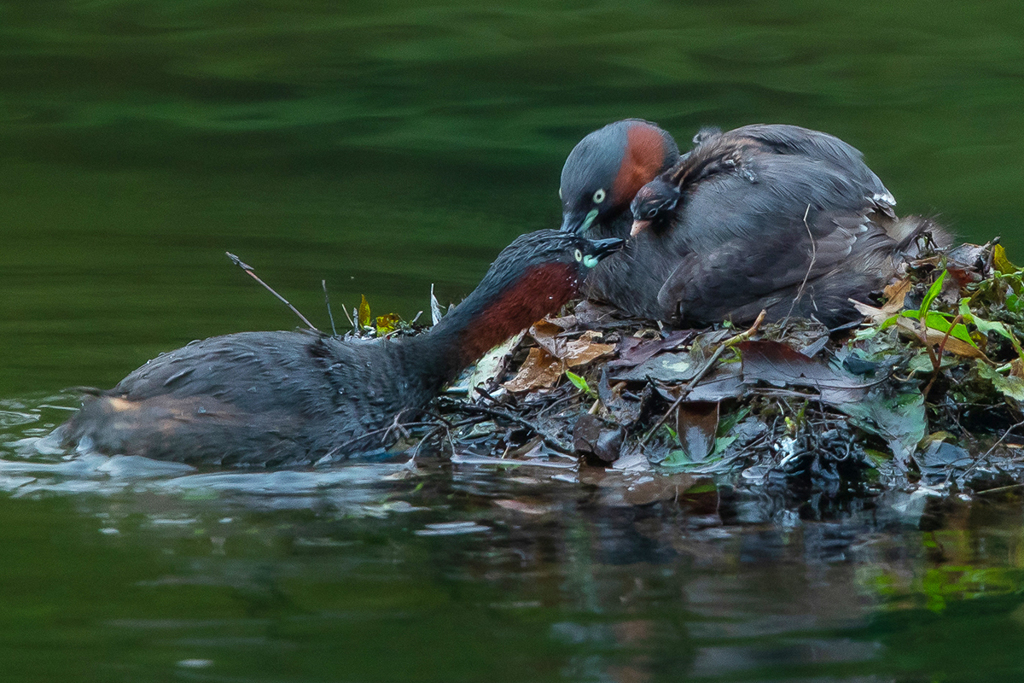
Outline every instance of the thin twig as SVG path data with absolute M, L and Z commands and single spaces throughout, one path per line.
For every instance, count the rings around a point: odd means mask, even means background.
M 324 292 L 325 298 L 325 302 L 327 310 L 331 324 L 332 332 L 333 336 L 337 336 L 337 332 L 330 302 L 328 292 L 326 285 L 326 281 L 324 278 L 322 281 L 322 287 Z
M 407 411 L 403 410 L 395 415 L 390 426 L 385 430 L 381 440 L 383 442 L 387 442 L 392 435 L 392 431 L 398 433 L 398 438 L 409 438 L 409 433 L 405 426 L 401 421 L 402 414 Z M 409 423 L 409 427 L 415 424 L 419 425 L 419 423 Z M 426 424 L 433 424 L 431 423 L 423 423 Z
M 917 325 L 920 325 L 916 329 L 919 341 L 921 342 L 929 356 L 930 362 L 932 363 L 933 369 L 941 367 L 941 357 L 937 356 L 936 355 L 934 350 L 927 340 L 927 326 L 925 322 L 921 321 L 917 321 Z
M 388 426 L 372 430 L 353 436 L 349 439 L 336 445 L 316 462 L 328 461 L 339 453 L 354 452 L 359 449 L 349 449 L 350 446 L 371 438 L 376 437 L 367 447 L 368 448 L 385 444 L 392 431 L 397 429 L 408 435 L 406 428 L 414 428 L 428 426 L 436 426 L 436 422 L 408 422 L 404 423 L 400 421 L 403 414 L 414 412 L 427 412 L 418 408 L 405 408 L 396 414 Z
M 809 276 L 812 271 L 816 261 L 816 243 L 807 220 L 811 206 L 812 205 L 808 204 L 803 217 L 803 223 L 811 242 L 811 260 L 797 293 L 792 302 L 789 310 L 780 327 L 785 328 L 798 301 L 802 298 Z
M 762 309 L 753 323 L 748 329 L 724 341 L 722 345 L 728 347 L 730 347 L 747 340 L 756 333 L 766 316 L 766 310 Z
M 923 400 L 927 400 L 928 395 L 931 388 L 941 371 L 941 363 L 942 357 L 946 343 L 953 329 L 962 319 L 962 314 L 958 314 L 946 331 L 939 345 L 937 353 L 937 361 L 933 366 L 933 373 L 931 378 L 922 393 Z
M 420 453 L 424 445 L 436 435 L 443 434 L 448 440 L 451 447 L 452 453 L 454 453 L 454 447 L 451 442 L 450 428 L 445 424 L 440 424 L 425 434 L 416 444 L 413 448 L 409 450 L 410 461 L 413 461 Z M 440 453 L 441 444 L 439 442 L 438 447 Z
M 694 387 L 696 383 L 702 379 L 725 350 L 726 344 L 721 344 L 694 377 L 681 391 L 680 395 L 658 421 L 640 441 L 641 446 L 645 445 L 648 441 L 669 416 L 685 399 Z
M 225 252 L 231 261 L 246 272 L 250 276 L 288 307 L 309 329 L 316 332 L 320 332 L 312 323 L 289 302 L 268 285 L 255 274 L 252 267 L 246 264 L 237 256 L 229 252 Z
M 574 401 L 578 396 L 574 394 L 562 397 L 554 400 L 547 406 L 539 410 L 537 416 L 542 417 L 564 404 Z
M 976 495 L 989 495 L 995 493 L 1001 493 L 1012 490 L 1017 489 L 1024 487 L 1024 484 L 1012 484 L 1014 485 L 1009 485 L 985 490 L 977 492 Z
M 1024 425 L 1024 421 L 1020 421 L 1010 426 L 1003 434 L 978 460 L 981 460 L 988 457 L 999 445 L 1001 445 L 1013 430 Z
M 997 447 L 1003 443 L 1013 430 L 1024 425 L 1024 419 L 1012 425 L 1006 429 L 1002 435 L 987 451 L 977 458 L 963 473 L 962 478 L 965 482 L 967 476 L 975 470 L 976 470 L 980 463 L 986 459 Z M 952 472 L 945 478 L 947 483 L 952 476 Z
M 766 310 L 762 310 L 750 328 L 726 340 L 719 346 L 708 360 L 682 390 L 680 395 L 658 421 L 640 441 L 641 446 L 645 445 L 655 432 L 688 395 L 700 380 L 704 377 L 726 348 L 747 340 L 755 333 L 762 323 L 766 316 Z
M 349 325 L 352 330 L 356 330 L 356 326 L 354 322 L 352 317 L 344 305 L 341 310 L 345 315 L 347 321 Z
M 541 437 L 545 444 L 553 449 L 566 454 L 573 454 L 574 451 L 556 438 L 524 418 L 500 410 L 477 404 L 466 403 L 459 408 L 472 412 L 475 411 L 511 421 L 526 427 Z
M 479 385 L 474 387 L 473 386 L 474 391 L 494 404 L 498 406 L 499 402 L 487 389 Z M 512 408 L 518 409 L 520 408 L 519 403 L 514 394 L 509 393 L 504 396 L 506 403 L 510 403 Z

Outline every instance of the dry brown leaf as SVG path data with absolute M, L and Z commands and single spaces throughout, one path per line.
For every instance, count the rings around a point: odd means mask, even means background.
M 558 358 L 564 358 L 565 339 L 558 337 L 562 332 L 562 329 L 546 320 L 542 320 L 534 324 L 530 329 L 530 335 L 538 344 L 542 348 L 552 355 Z
M 562 331 L 576 328 L 578 321 L 576 315 L 567 315 L 569 316 L 557 317 L 550 317 L 544 318 L 542 322 L 559 327 Z
M 894 314 L 903 309 L 905 298 L 911 287 L 911 281 L 908 279 L 904 279 L 884 287 L 883 293 L 887 299 L 886 303 L 882 306 L 881 310 L 891 312 L 890 314 Z
M 720 415 L 720 403 L 700 402 L 687 403 L 683 402 L 677 407 L 676 416 L 676 431 L 681 444 L 689 462 L 699 463 L 707 459 L 714 450 Z
M 908 278 L 889 285 L 883 290 L 888 301 L 879 308 L 850 299 L 850 301 L 860 313 L 870 320 L 874 324 L 880 324 L 903 310 L 906 296 L 912 285 Z
M 596 343 L 591 340 L 601 336 L 599 332 L 591 331 L 584 332 L 579 339 L 571 340 L 557 336 L 562 334 L 562 329 L 548 320 L 543 320 L 531 327 L 530 334 L 540 347 L 553 356 L 564 361 L 567 367 L 577 367 L 614 352 L 614 345 Z
M 542 348 L 531 348 L 527 359 L 513 379 L 503 385 L 508 391 L 515 392 L 529 391 L 553 386 L 563 374 L 565 364 Z
M 572 319 L 573 324 L 568 327 L 574 327 L 577 325 L 600 325 L 615 317 L 616 313 L 616 309 L 610 306 L 601 304 L 596 304 L 588 300 L 584 300 L 577 305 L 572 316 L 566 316 L 566 320 Z
M 984 353 L 977 348 L 952 336 L 947 336 L 944 332 L 931 328 L 926 328 L 926 341 L 933 346 L 943 345 L 943 350 L 962 357 L 988 360 Z M 913 319 L 900 317 L 897 321 L 898 326 L 901 331 L 906 332 L 920 340 L 920 324 Z
M 849 298 L 849 300 L 859 313 L 869 320 L 869 322 L 876 325 L 881 323 L 892 316 L 886 314 L 882 309 L 866 304 L 861 303 Z
M 530 329 L 530 333 L 534 338 L 541 337 L 552 337 L 560 334 L 565 330 L 550 319 L 546 318 L 535 323 Z
M 614 351 L 615 345 L 597 343 L 581 338 L 566 343 L 563 358 L 566 363 L 569 367 L 575 367 L 586 364 L 604 356 L 611 355 Z
M 988 360 L 985 354 L 978 349 L 960 340 L 951 336 L 946 339 L 943 349 L 956 355 L 963 357 Z M 929 330 L 928 338 L 929 342 L 937 345 L 941 343 L 945 333 L 934 330 Z

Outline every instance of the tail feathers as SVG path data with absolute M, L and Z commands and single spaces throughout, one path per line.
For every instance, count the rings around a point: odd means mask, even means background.
M 937 223 L 933 219 L 921 216 L 908 216 L 896 221 L 891 225 L 887 227 L 887 232 L 897 243 L 895 251 L 903 260 L 911 260 L 919 258 L 929 252 L 939 249 L 948 249 L 955 240 L 953 235 Z

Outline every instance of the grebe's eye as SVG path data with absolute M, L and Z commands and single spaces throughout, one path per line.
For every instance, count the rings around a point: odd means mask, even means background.
M 576 248 L 574 255 L 576 261 L 578 262 L 582 260 L 583 256 L 580 250 Z
M 647 211 L 646 216 L 649 219 L 656 217 L 658 213 L 658 209 L 656 208 L 652 208 Z
M 584 257 L 582 262 L 585 267 L 592 268 L 596 266 L 599 261 L 597 257 L 593 255 L 588 255 Z
M 606 193 L 604 189 L 598 189 L 593 196 L 593 202 L 596 204 L 600 204 L 604 201 L 606 197 Z

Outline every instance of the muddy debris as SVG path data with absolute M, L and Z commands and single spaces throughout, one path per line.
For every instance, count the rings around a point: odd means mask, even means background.
M 741 329 L 728 323 L 705 329 L 674 330 L 653 322 L 620 318 L 613 309 L 582 301 L 567 315 L 538 323 L 503 354 L 498 372 L 483 384 L 454 390 L 433 405 L 433 416 L 419 432 L 415 454 L 495 459 L 508 465 L 548 458 L 565 465 L 567 456 L 593 475 L 594 468 L 660 477 L 680 475 L 745 487 L 782 488 L 799 498 L 865 496 L 892 489 L 970 495 L 998 489 L 1000 496 L 1024 493 L 1024 412 L 1024 271 L 1011 263 L 997 240 L 984 245 L 963 245 L 947 252 L 932 251 L 908 265 L 875 301 L 858 302 L 865 322 L 831 331 L 814 321 L 793 319 Z

